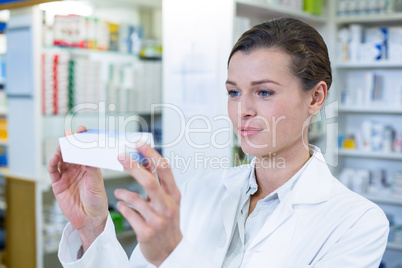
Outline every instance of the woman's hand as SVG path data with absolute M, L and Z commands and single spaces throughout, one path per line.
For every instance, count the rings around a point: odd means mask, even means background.
M 59 145 L 56 153 L 49 163 L 48 169 L 51 179 L 53 191 L 56 199 L 63 213 L 78 232 L 83 243 L 84 252 L 89 247 L 96 238 L 103 232 L 106 222 L 108 214 L 108 203 L 102 176 L 100 169 L 96 168 L 63 162 Z M 77 132 L 87 131 L 85 127 L 81 126 L 77 128 Z M 70 131 L 67 131 L 66 135 L 74 134 Z
M 138 182 L 145 190 L 147 194 L 147 200 L 145 200 L 136 193 L 121 189 L 115 190 L 115 197 L 125 202 L 118 202 L 117 208 L 130 224 L 135 232 L 142 252 L 145 258 L 151 263 L 158 266 L 168 257 L 180 242 L 182 238 L 182 234 L 180 228 L 180 192 L 175 183 L 172 173 L 168 164 L 157 151 L 156 151 L 147 144 L 143 144 L 138 147 L 139 152 L 148 159 L 148 163 L 143 166 L 126 156 L 121 162 L 124 167 Z M 157 172 L 160 183 L 158 183 L 155 172 Z

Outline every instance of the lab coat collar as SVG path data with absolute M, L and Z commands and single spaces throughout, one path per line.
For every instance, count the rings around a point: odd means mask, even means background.
M 315 204 L 323 202 L 329 200 L 332 185 L 331 180 L 333 177 L 319 148 L 315 146 L 309 146 L 314 152 L 311 161 L 299 179 L 298 183 L 295 186 L 291 193 L 292 198 L 291 202 L 293 205 L 298 204 Z
M 293 213 L 293 205 L 302 204 L 314 204 L 324 202 L 328 200 L 331 192 L 331 181 L 332 175 L 329 170 L 323 156 L 318 147 L 314 146 L 309 146 L 313 158 L 304 171 L 293 189 L 279 206 L 271 217 L 270 223 L 261 230 L 267 235 L 272 232 L 290 217 Z M 222 211 L 223 221 L 227 237 L 229 237 L 233 229 L 238 206 L 241 198 L 242 191 L 248 183 L 251 172 L 254 172 L 255 162 L 255 157 L 250 164 L 234 168 L 235 172 L 237 169 L 239 173 L 225 174 L 223 183 L 227 190 L 222 202 Z M 257 242 L 255 240 L 253 244 Z
M 329 199 L 331 188 L 331 184 L 330 182 L 332 175 L 319 148 L 313 145 L 309 145 L 309 149 L 311 154 L 312 159 L 304 171 L 301 175 L 292 191 L 292 204 L 313 204 L 323 202 Z M 246 183 L 248 183 L 251 172 L 254 172 L 256 158 L 253 158 L 250 164 L 237 167 L 235 169 L 243 170 L 242 175 L 238 174 L 231 176 L 225 176 L 223 183 L 229 192 L 236 191 Z M 233 179 L 238 176 L 243 179 Z M 240 198 L 240 191 L 238 194 Z
M 329 200 L 332 185 L 331 181 L 332 175 L 329 170 L 323 156 L 318 148 L 314 146 L 310 146 L 312 153 L 312 157 L 313 157 L 291 192 L 284 199 L 275 210 L 269 219 L 264 225 L 258 234 L 249 245 L 249 248 L 252 248 L 271 234 L 289 219 L 294 213 L 294 205 L 307 204 L 307 205 L 320 203 Z
M 227 174 L 228 170 L 225 171 L 224 179 L 223 183 L 226 188 L 225 194 L 223 198 L 222 205 L 222 212 L 223 222 L 226 233 L 226 237 L 230 239 L 234 225 L 236 221 L 237 214 L 237 210 L 241 199 L 242 191 L 247 185 L 249 180 L 250 172 L 253 172 L 254 168 L 251 168 L 250 165 L 245 165 L 234 168 L 235 171 L 237 168 L 240 174 L 235 173 L 231 174 Z M 228 241 L 231 239 L 226 240 Z

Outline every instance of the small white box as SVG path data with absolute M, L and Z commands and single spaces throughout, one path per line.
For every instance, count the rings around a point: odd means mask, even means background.
M 109 131 L 93 129 L 90 129 L 85 132 L 75 134 L 59 138 L 59 142 L 64 163 L 65 162 L 119 171 L 124 171 L 124 168 L 118 160 L 118 156 L 123 153 L 128 155 L 137 162 L 144 162 L 145 158 L 137 151 L 136 143 L 140 141 L 147 143 L 154 148 L 153 133 L 141 132 L 127 132 Z

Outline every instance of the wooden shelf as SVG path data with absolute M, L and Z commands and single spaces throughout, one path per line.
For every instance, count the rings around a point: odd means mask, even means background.
M 340 149 L 338 153 L 339 156 L 353 157 L 364 158 L 383 159 L 392 160 L 402 160 L 402 153 L 394 153 L 374 152 L 363 152 L 355 150 L 352 150 Z
M 339 25 L 340 24 L 360 23 L 373 24 L 377 24 L 393 22 L 400 23 L 402 20 L 402 13 L 386 13 L 382 14 L 361 15 L 351 16 L 346 16 L 338 17 L 335 19 L 335 23 Z
M 398 107 L 393 108 L 385 107 L 386 106 L 380 107 L 366 107 L 352 106 L 348 106 L 344 105 L 346 106 L 340 106 L 338 109 L 339 112 L 346 113 L 373 113 L 392 114 L 402 114 L 402 109 Z
M 236 0 L 237 10 L 241 13 L 264 17 L 279 17 L 288 16 L 297 18 L 304 21 L 308 23 L 318 23 L 322 24 L 327 22 L 327 18 L 321 16 L 313 15 L 309 13 L 303 11 L 295 10 L 290 9 L 290 8 L 278 5 L 271 5 L 250 0 Z
M 334 64 L 334 68 L 343 69 L 367 69 L 386 68 L 390 69 L 393 68 L 402 68 L 402 63 L 400 62 L 385 60 L 381 60 L 383 61 L 367 62 L 339 62 Z

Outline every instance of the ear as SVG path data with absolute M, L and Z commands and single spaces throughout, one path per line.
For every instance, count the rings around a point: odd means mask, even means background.
M 311 100 L 309 104 L 309 114 L 312 115 L 317 114 L 321 109 L 324 104 L 327 94 L 327 89 L 328 91 L 327 84 L 323 81 L 319 81 L 313 89 L 308 92 L 311 96 Z

